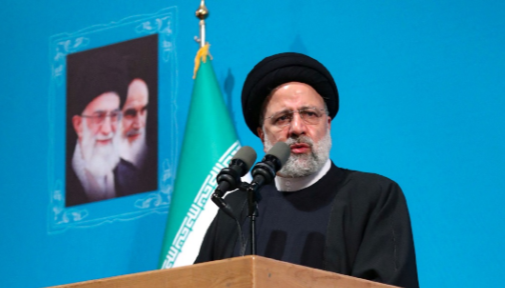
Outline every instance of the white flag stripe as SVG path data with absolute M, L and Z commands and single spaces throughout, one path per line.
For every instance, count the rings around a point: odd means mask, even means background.
M 227 150 L 213 167 L 206 178 L 189 209 L 175 237 L 162 265 L 162 269 L 192 264 L 196 258 L 202 241 L 208 227 L 217 212 L 217 207 L 212 201 L 208 201 L 213 192 L 217 186 L 216 179 L 217 174 L 223 167 L 227 166 L 234 155 L 241 147 L 237 140 Z
M 200 214 L 197 220 L 193 226 L 192 230 L 185 242 L 184 247 L 180 255 L 176 259 L 172 267 L 177 267 L 189 265 L 193 264 L 195 260 L 198 255 L 200 247 L 206 232 L 212 221 L 218 211 L 218 207 L 212 201 L 208 201 L 204 209 Z

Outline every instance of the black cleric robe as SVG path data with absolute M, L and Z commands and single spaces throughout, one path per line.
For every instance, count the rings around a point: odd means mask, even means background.
M 325 270 L 397 286 L 413 288 L 419 287 L 417 273 L 415 254 L 410 219 L 405 198 L 399 186 L 393 181 L 380 175 L 349 170 L 339 168 L 332 164 L 330 170 L 317 182 L 311 186 L 293 193 L 313 193 L 315 202 L 320 202 L 321 190 L 330 191 L 324 195 L 331 205 L 327 211 L 328 219 L 326 231 L 323 240 L 322 258 L 318 266 Z M 195 263 L 224 259 L 236 256 L 238 236 L 237 227 L 234 220 L 220 210 L 208 230 Z M 228 203 L 234 210 L 241 223 L 245 223 L 247 216 L 247 205 L 246 192 L 236 191 L 225 197 Z M 263 187 L 261 193 L 279 193 L 273 184 Z M 270 241 L 267 239 L 257 239 L 258 243 Z M 305 222 L 300 225 L 310 225 Z M 278 213 L 283 213 L 281 208 Z M 290 232 L 288 228 L 287 238 Z

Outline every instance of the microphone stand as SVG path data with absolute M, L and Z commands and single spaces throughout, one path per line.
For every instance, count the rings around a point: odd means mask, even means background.
M 248 207 L 248 216 L 250 219 L 250 231 L 251 255 L 257 255 L 256 234 L 256 219 L 259 215 L 258 214 L 257 203 L 261 200 L 261 196 L 259 193 L 259 189 L 262 183 L 258 183 L 254 182 L 250 184 L 245 182 L 241 182 L 239 189 L 244 191 L 247 193 Z M 226 203 L 222 197 L 222 193 L 216 191 L 211 198 L 213 202 L 227 214 L 234 219 L 236 219 L 234 215 L 230 206 Z
M 239 185 L 239 189 L 248 193 L 248 216 L 250 219 L 250 229 L 251 251 L 251 255 L 257 255 L 256 244 L 256 226 L 255 222 L 258 215 L 257 207 L 257 203 L 261 198 L 258 192 L 259 184 L 255 183 L 250 184 L 242 181 Z M 212 194 L 211 199 L 215 204 L 236 222 L 240 240 L 240 247 L 241 245 L 240 254 L 242 257 L 245 253 L 245 243 L 239 221 L 235 216 L 230 206 L 226 202 L 223 198 L 224 194 L 221 190 L 216 189 L 214 193 Z
M 239 185 L 240 189 L 247 191 L 248 209 L 248 216 L 250 219 L 250 225 L 251 255 L 257 255 L 256 242 L 256 217 L 258 217 L 257 203 L 261 200 L 261 196 L 259 193 L 259 188 L 268 183 L 272 182 L 276 174 L 276 172 L 282 165 L 280 160 L 275 156 L 269 155 L 267 154 L 264 160 L 256 165 L 252 171 L 253 177 L 253 181 L 249 184 L 242 182 Z M 234 218 L 231 208 L 226 203 L 222 198 L 224 193 L 217 189 L 212 197 L 212 200 L 229 215 Z
M 276 174 L 276 170 L 274 170 L 274 166 L 278 170 L 282 165 L 279 159 L 275 156 L 269 155 L 267 154 L 262 162 L 256 164 L 252 171 L 253 177 L 253 181 L 245 187 L 248 194 L 248 203 L 250 222 L 251 253 L 251 255 L 257 255 L 256 244 L 256 217 L 258 217 L 257 204 L 261 200 L 261 196 L 259 193 L 259 188 L 268 183 L 272 182 Z
M 259 217 L 258 212 L 257 204 L 261 199 L 259 192 L 260 187 L 272 182 L 276 176 L 276 172 L 280 169 L 287 160 L 290 154 L 289 146 L 283 142 L 278 142 L 270 149 L 261 162 L 256 164 L 252 171 L 253 181 L 249 184 L 243 182 L 235 183 L 238 181 L 232 172 L 235 170 L 231 169 L 223 169 L 216 179 L 224 183 L 230 183 L 236 188 L 235 184 L 239 184 L 239 189 L 248 193 L 247 197 L 248 203 L 248 216 L 250 220 L 251 255 L 257 255 L 256 242 L 256 217 Z M 216 203 L 218 207 L 224 210 L 226 214 L 235 219 L 238 226 L 238 230 L 241 231 L 239 222 L 235 216 L 232 210 L 222 197 L 224 196 L 224 190 L 229 187 L 224 184 L 221 188 L 221 183 L 212 196 L 212 201 Z M 242 246 L 242 252 L 245 252 L 245 246 Z
M 248 194 L 247 196 L 248 202 L 248 212 L 249 212 L 248 216 L 250 219 L 250 226 L 251 254 L 249 255 L 257 255 L 256 242 L 256 219 L 259 215 L 258 216 L 257 202 L 261 201 L 261 197 L 258 191 L 259 185 L 254 182 L 247 185 L 246 190 Z

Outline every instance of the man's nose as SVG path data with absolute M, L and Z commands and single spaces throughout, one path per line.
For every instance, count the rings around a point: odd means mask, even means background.
M 299 113 L 294 113 L 293 116 L 292 120 L 289 127 L 289 134 L 292 135 L 300 135 L 305 134 L 306 130 L 306 125 L 302 118 L 301 118 Z
M 135 117 L 133 118 L 133 122 L 132 124 L 134 128 L 140 128 L 140 122 L 141 120 L 140 113 L 137 113 Z
M 106 135 L 110 134 L 113 129 L 112 128 L 112 122 L 110 118 L 111 117 L 105 117 L 104 121 L 103 122 L 100 127 L 100 133 L 104 135 Z

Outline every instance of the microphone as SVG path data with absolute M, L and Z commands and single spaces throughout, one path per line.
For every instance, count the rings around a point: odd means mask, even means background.
M 241 183 L 240 178 L 246 174 L 249 170 L 256 160 L 257 156 L 256 152 L 250 146 L 244 146 L 239 149 L 230 162 L 229 167 L 223 168 L 216 178 L 218 183 L 218 187 L 215 190 L 214 194 L 221 197 L 228 191 L 238 188 Z
M 290 146 L 283 142 L 277 142 L 267 153 L 264 157 L 261 162 L 257 163 L 253 169 L 252 172 L 253 181 L 251 182 L 251 186 L 255 190 L 264 185 L 271 183 L 275 177 L 276 173 L 281 169 L 288 159 L 290 155 Z
M 212 201 L 229 216 L 238 223 L 238 221 L 234 214 L 232 209 L 222 197 L 224 196 L 225 192 L 238 188 L 242 182 L 241 182 L 240 178 L 246 174 L 254 163 L 257 157 L 256 153 L 250 146 L 244 146 L 239 149 L 230 162 L 229 166 L 227 168 L 223 168 L 216 178 L 218 185 L 211 197 Z M 237 223 L 239 231 L 241 231 L 240 225 Z

